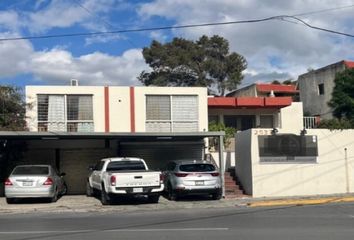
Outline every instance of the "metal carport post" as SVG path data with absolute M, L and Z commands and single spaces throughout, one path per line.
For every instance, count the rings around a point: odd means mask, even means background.
M 221 176 L 222 192 L 222 196 L 225 197 L 225 172 L 224 155 L 224 150 L 223 152 L 224 147 L 224 143 L 223 141 L 224 137 L 223 135 L 219 135 L 219 156 L 220 172 Z

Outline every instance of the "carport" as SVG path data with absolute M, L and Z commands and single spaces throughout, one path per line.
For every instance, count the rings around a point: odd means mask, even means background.
M 88 172 L 88 166 L 93 164 L 102 158 L 119 156 L 134 157 L 140 157 L 146 160 L 150 168 L 155 169 L 162 169 L 166 164 L 168 160 L 171 160 L 191 158 L 200 160 L 205 159 L 205 139 L 210 138 L 218 138 L 219 163 L 223 186 L 224 186 L 224 173 L 223 142 L 224 132 L 191 132 L 169 133 L 113 133 L 47 132 L 0 132 L 0 176 L 2 181 L 16 164 L 50 164 L 56 167 L 58 170 L 67 174 L 65 178 L 68 185 L 69 194 L 82 194 L 85 190 L 85 182 Z

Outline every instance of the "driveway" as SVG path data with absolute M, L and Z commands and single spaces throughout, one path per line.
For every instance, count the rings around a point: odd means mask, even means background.
M 142 210 L 147 211 L 151 210 L 178 209 L 203 208 L 216 208 L 240 206 L 245 206 L 248 202 L 248 198 L 213 200 L 200 197 L 201 198 L 185 198 L 178 201 L 170 201 L 161 196 L 160 200 L 158 204 L 148 204 L 144 198 L 138 199 L 129 199 L 117 202 L 115 204 L 107 206 L 103 206 L 97 198 L 89 197 L 82 195 L 70 195 L 68 196 L 64 196 L 54 203 L 49 203 L 39 200 L 28 200 L 13 204 L 7 204 L 5 198 L 0 198 L 0 214 L 10 214 L 25 213 L 42 212 L 46 213 L 51 212 L 78 212 L 82 213 L 89 212 L 124 212 Z

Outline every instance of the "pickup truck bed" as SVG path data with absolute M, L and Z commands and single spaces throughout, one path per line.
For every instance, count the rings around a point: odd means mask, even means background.
M 164 189 L 164 186 L 161 172 L 149 170 L 143 159 L 135 158 L 111 158 L 107 159 L 103 159 L 93 168 L 91 173 L 89 176 L 87 184 L 87 196 L 92 195 L 93 192 L 100 192 L 102 204 L 109 204 L 112 199 L 116 196 L 147 195 L 150 202 L 158 202 L 159 197 Z

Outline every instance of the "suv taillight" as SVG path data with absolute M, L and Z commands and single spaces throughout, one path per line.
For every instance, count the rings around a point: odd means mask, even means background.
M 43 185 L 47 185 L 48 186 L 53 185 L 53 181 L 52 178 L 48 177 L 44 183 L 43 184 Z
M 116 184 L 116 176 L 112 175 L 110 178 L 110 180 L 111 186 L 115 186 Z
M 185 173 L 175 173 L 174 172 L 175 176 L 180 177 L 185 177 L 189 174 Z
M 221 175 L 217 172 L 215 173 L 211 173 L 211 175 L 215 177 Z
M 9 180 L 11 179 L 6 179 L 4 184 L 6 185 L 4 186 L 11 186 L 14 184 Z

